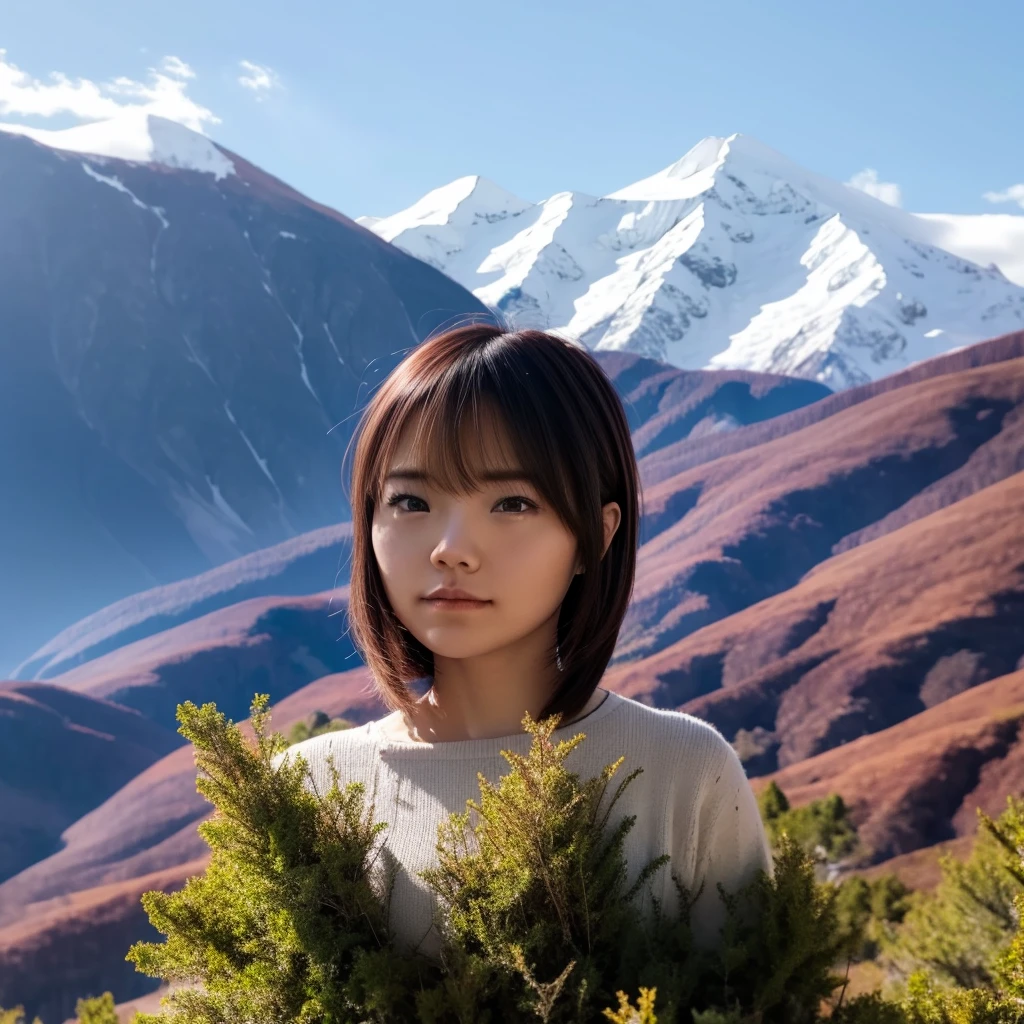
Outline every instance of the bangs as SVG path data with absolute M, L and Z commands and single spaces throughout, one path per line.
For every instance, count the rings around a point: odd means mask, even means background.
M 419 474 L 442 491 L 454 495 L 466 495 L 495 480 L 528 480 L 565 523 L 578 529 L 579 495 L 573 495 L 565 452 L 551 442 L 561 426 L 549 420 L 544 403 L 512 380 L 495 379 L 488 365 L 466 362 L 440 380 L 420 388 L 411 388 L 396 402 L 370 459 L 368 472 L 374 504 L 381 502 L 387 475 L 393 470 Z M 403 433 L 409 428 L 410 454 L 400 467 L 394 461 Z

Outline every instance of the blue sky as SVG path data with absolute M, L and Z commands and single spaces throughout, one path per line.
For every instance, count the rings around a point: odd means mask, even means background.
M 524 0 L 514 5 L 435 0 L 337 2 L 241 0 L 35 0 L 6 6 L 0 33 L 0 120 L 56 128 L 86 121 L 110 106 L 144 102 L 171 107 L 217 140 L 310 195 L 351 215 L 393 213 L 429 190 L 462 175 L 481 173 L 530 201 L 569 189 L 601 195 L 661 169 L 706 136 L 746 132 L 814 170 L 844 181 L 873 170 L 890 199 L 915 212 L 1021 213 L 1024 205 L 1024 59 L 1024 2 L 999 2 L 782 0 L 579 2 Z

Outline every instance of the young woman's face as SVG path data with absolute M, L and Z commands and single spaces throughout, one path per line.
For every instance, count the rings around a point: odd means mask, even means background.
M 577 541 L 529 481 L 513 478 L 483 481 L 476 492 L 457 496 L 441 491 L 434 482 L 401 474 L 423 469 L 423 462 L 409 444 L 416 423 L 408 424 L 395 454 L 372 522 L 372 543 L 387 594 L 399 621 L 436 656 L 461 659 L 490 653 L 541 631 L 552 634 L 557 613 L 577 568 Z M 466 439 L 472 449 L 466 457 L 480 479 L 484 472 L 515 472 L 514 458 L 491 430 L 484 430 L 482 436 Z M 480 601 L 470 606 L 429 600 L 430 593 L 440 587 L 459 588 Z

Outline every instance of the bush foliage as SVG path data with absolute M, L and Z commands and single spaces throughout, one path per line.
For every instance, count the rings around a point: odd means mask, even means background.
M 332 718 L 325 712 L 321 710 L 316 710 L 304 720 L 298 721 L 292 727 L 288 735 L 288 742 L 293 745 L 324 733 L 351 728 L 352 724 L 343 718 Z
M 849 819 L 847 809 L 841 797 L 837 793 L 797 808 L 791 808 L 788 799 L 773 779 L 758 795 L 758 804 L 769 838 L 775 843 L 783 833 L 787 834 L 816 859 L 823 862 L 836 862 L 852 853 L 857 847 L 856 831 Z
M 397 951 L 388 928 L 390 894 L 397 867 L 383 840 L 388 824 L 377 820 L 360 783 L 343 783 L 333 763 L 329 791 L 315 792 L 302 756 L 282 758 L 289 740 L 268 732 L 267 696 L 258 694 L 252 705 L 253 742 L 211 704 L 179 706 L 180 731 L 194 745 L 199 788 L 216 810 L 198 829 L 213 851 L 208 869 L 174 893 L 146 892 L 142 904 L 166 942 L 134 944 L 126 957 L 142 972 L 175 984 L 158 1014 L 136 1013 L 135 1024 L 241 1024 L 254 1021 L 287 1024 L 526 1024 L 685 1024 L 1024 1024 L 1024 802 L 1012 797 L 997 822 L 980 813 L 979 837 L 968 862 L 942 859 L 943 881 L 933 894 L 911 893 L 895 878 L 848 878 L 838 885 L 818 880 L 820 865 L 856 848 L 856 835 L 840 799 L 831 797 L 793 810 L 779 788 L 770 786 L 758 798 L 775 853 L 773 876 L 763 873 L 738 894 L 718 890 L 727 912 L 720 944 L 710 951 L 693 945 L 688 916 L 696 897 L 674 875 L 676 904 L 641 917 L 635 898 L 656 873 L 672 867 L 667 855 L 652 860 L 629 887 L 622 845 L 636 818 L 612 819 L 618 799 L 641 769 L 619 780 L 609 802 L 604 799 L 624 758 L 584 782 L 564 767 L 565 757 L 586 735 L 552 743 L 557 718 L 522 724 L 533 736 L 527 755 L 504 752 L 511 770 L 494 783 L 479 775 L 480 796 L 438 828 L 438 863 L 421 876 L 435 894 L 443 943 L 437 960 Z M 845 999 L 851 962 L 875 958 L 898 980 L 882 992 Z M 77 1003 L 81 1024 L 115 1024 L 113 996 L 108 994 Z M 19 1007 L 0 1013 L 0 1024 L 26 1024 Z M 339 727 L 328 719 L 311 727 Z
M 1010 985 L 1004 962 L 1020 932 L 1021 909 L 1019 900 L 1024 890 L 1022 855 L 1024 851 L 1024 801 L 1011 795 L 998 821 L 978 811 L 979 826 L 971 855 L 963 862 L 947 853 L 940 858 L 942 880 L 933 894 L 914 898 L 901 928 L 882 949 L 882 955 L 901 975 L 924 969 L 940 985 L 993 991 Z
M 267 731 L 266 695 L 252 703 L 253 744 L 212 705 L 179 707 L 180 730 L 195 747 L 199 789 L 217 810 L 199 829 L 213 851 L 209 868 L 176 893 L 147 892 L 142 903 L 166 943 L 136 943 L 127 956 L 142 972 L 185 986 L 165 997 L 163 1014 L 138 1016 L 139 1024 L 265 1020 L 308 1022 L 446 1022 L 607 1021 L 610 1013 L 656 1014 L 660 1024 L 698 1019 L 796 1023 L 817 1020 L 820 1005 L 843 981 L 831 968 L 851 944 L 837 925 L 836 890 L 816 883 L 813 862 L 795 842 L 782 836 L 773 878 L 763 873 L 741 893 L 720 892 L 728 915 L 719 949 L 695 948 L 688 916 L 696 896 L 675 880 L 677 904 L 641 918 L 633 899 L 656 871 L 671 869 L 666 855 L 650 862 L 627 889 L 623 842 L 635 819 L 609 820 L 613 806 L 638 771 L 622 779 L 604 811 L 602 797 L 623 759 L 583 783 L 562 762 L 585 734 L 553 744 L 550 737 L 559 719 L 523 723 L 533 736 L 527 755 L 504 754 L 512 769 L 495 784 L 480 777 L 480 799 L 442 823 L 438 837 L 438 865 L 423 873 L 442 911 L 442 954 L 436 961 L 396 952 L 386 924 L 394 867 L 360 783 L 342 783 L 332 762 L 333 783 L 327 793 L 311 792 L 303 757 L 279 758 L 288 744 Z

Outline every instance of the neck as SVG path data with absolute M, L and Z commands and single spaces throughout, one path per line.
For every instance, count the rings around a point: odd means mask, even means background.
M 545 660 L 554 644 L 554 625 L 549 633 L 520 643 L 513 649 L 501 649 L 470 658 L 454 659 L 435 656 L 433 683 L 428 693 L 418 700 L 406 722 L 410 735 L 424 742 L 438 742 L 499 737 L 523 732 L 522 719 L 527 711 L 535 721 L 556 690 L 561 678 L 557 667 L 545 665 Z M 599 703 L 603 694 L 596 693 L 581 715 Z
M 405 738 L 432 743 L 471 739 L 482 739 L 513 735 L 523 732 L 521 715 L 513 721 L 513 714 L 506 717 L 492 716 L 482 723 L 478 718 L 468 722 L 464 719 L 452 718 L 436 706 L 426 706 L 429 696 L 418 702 L 413 718 L 406 716 L 401 725 L 389 726 L 393 731 L 397 726 L 397 734 Z M 607 694 L 605 689 L 597 687 L 583 708 L 572 719 L 560 721 L 560 726 L 565 726 L 588 715 L 600 705 Z M 539 710 L 530 710 L 531 718 L 538 719 Z
M 473 667 L 459 663 L 455 666 L 436 666 L 432 688 L 417 704 L 417 713 L 412 722 L 421 739 L 430 742 L 464 739 L 477 739 L 508 735 L 522 731 L 522 719 L 526 712 L 535 720 L 556 689 L 556 682 L 537 676 L 507 674 L 507 664 L 484 682 L 480 674 L 473 671 Z

